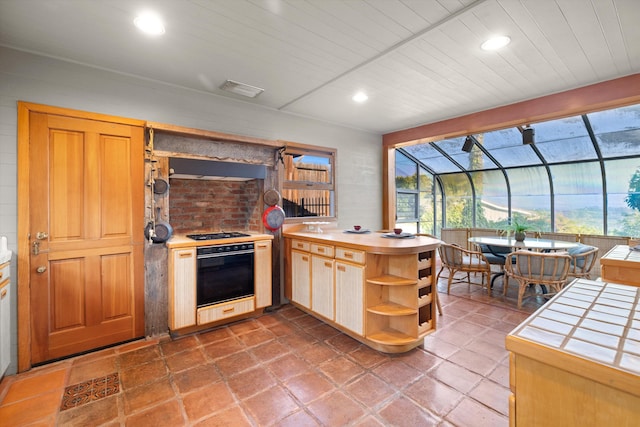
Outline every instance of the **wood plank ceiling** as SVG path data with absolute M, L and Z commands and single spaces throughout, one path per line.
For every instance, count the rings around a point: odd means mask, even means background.
M 248 102 L 264 107 L 381 134 L 462 115 L 640 72 L 640 0 L 174 0 L 160 0 L 150 3 L 165 21 L 166 33 L 158 38 L 143 37 L 131 23 L 142 3 L 128 0 L 88 1 L 48 0 L 1 0 L 0 5 L 0 45 L 88 65 Z M 244 98 L 218 89 L 227 78 L 266 89 L 257 99 Z M 513 42 L 498 52 L 483 52 L 479 45 L 492 34 L 507 34 Z M 369 101 L 356 105 L 350 98 L 358 89 L 368 93 Z

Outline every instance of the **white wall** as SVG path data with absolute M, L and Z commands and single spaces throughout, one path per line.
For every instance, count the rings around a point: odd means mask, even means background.
M 209 130 L 269 139 L 279 139 L 307 144 L 337 148 L 338 219 L 340 227 L 349 227 L 356 223 L 374 229 L 380 228 L 382 223 L 382 153 L 381 136 L 259 107 L 247 102 L 233 100 L 199 91 L 187 90 L 155 82 L 60 61 L 0 47 L 0 234 L 8 237 L 10 250 L 17 251 L 17 101 L 29 102 Z M 16 258 L 14 254 L 11 274 L 14 279 L 12 285 L 13 311 L 12 362 L 8 372 L 16 372 L 16 320 Z

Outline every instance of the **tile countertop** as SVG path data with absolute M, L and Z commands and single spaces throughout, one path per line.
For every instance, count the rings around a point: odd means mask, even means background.
M 507 350 L 616 388 L 640 397 L 640 288 L 632 286 L 581 279 L 576 279 L 544 306 L 534 313 L 507 336 L 506 341 Z

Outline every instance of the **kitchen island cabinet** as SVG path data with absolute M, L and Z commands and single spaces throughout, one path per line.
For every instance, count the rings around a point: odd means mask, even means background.
M 326 230 L 321 233 L 298 231 L 285 231 L 285 250 L 289 255 L 285 263 L 285 295 L 296 306 L 377 350 L 389 353 L 405 352 L 423 343 L 425 335 L 435 330 L 435 251 L 440 244 L 439 240 L 424 236 L 415 236 L 411 238 L 386 238 L 380 233 L 345 233 L 340 230 Z M 313 259 L 317 260 L 314 267 Z
M 509 402 L 510 426 L 614 426 L 619 427 L 640 425 L 640 326 L 638 322 L 640 310 L 640 287 L 581 279 L 576 279 L 544 306 L 528 318 L 506 337 L 506 347 L 510 352 L 510 386 L 512 393 Z
M 600 259 L 601 269 L 601 276 L 604 281 L 612 282 L 636 286 L 640 286 L 640 251 L 630 250 L 629 245 L 616 245 Z

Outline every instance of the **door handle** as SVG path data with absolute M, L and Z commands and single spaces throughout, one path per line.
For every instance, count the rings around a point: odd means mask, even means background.
M 39 253 L 39 247 L 40 243 L 38 240 L 34 240 L 36 241 L 33 241 L 32 246 L 33 246 L 32 251 L 33 255 L 38 255 Z
M 43 240 L 48 238 L 48 233 L 46 232 L 37 232 L 36 235 L 36 239 L 41 240 Z
M 39 274 L 43 274 L 45 271 L 46 273 L 47 267 L 45 266 L 40 266 L 36 268 L 36 272 Z

